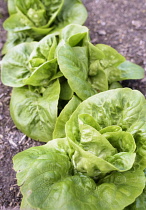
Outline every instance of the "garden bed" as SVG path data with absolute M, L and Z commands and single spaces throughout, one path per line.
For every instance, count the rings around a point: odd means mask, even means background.
M 123 0 L 121 3 L 121 0 L 84 0 L 84 3 L 88 11 L 88 19 L 85 24 L 90 30 L 92 44 L 100 43 L 107 44 L 113 47 L 126 57 L 127 59 L 140 65 L 146 69 L 146 5 L 145 0 L 132 0 L 134 1 Z M 16 184 L 15 173 L 12 169 L 12 158 L 15 154 L 28 148 L 34 146 L 40 145 L 41 143 L 34 141 L 27 137 L 19 131 L 17 130 L 12 121 L 9 114 L 9 104 L 11 92 L 11 88 L 5 86 L 0 83 L 0 151 L 0 164 L 1 181 L 0 179 L 1 187 L 0 185 L 1 190 L 0 195 L 1 196 L 0 205 L 1 209 L 8 209 L 12 207 L 18 207 L 20 203 L 21 199 L 21 195 L 18 188 Z M 6 37 L 6 33 L 2 27 L 2 23 L 7 16 L 6 2 L 4 1 L 0 3 L 0 49 L 5 41 Z M 146 96 L 146 79 L 139 81 L 136 80 L 132 81 L 127 81 L 123 82 L 123 85 L 139 90 Z

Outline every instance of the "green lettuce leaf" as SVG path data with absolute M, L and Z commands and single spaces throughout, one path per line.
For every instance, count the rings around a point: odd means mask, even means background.
M 126 61 L 122 63 L 117 67 L 121 72 L 121 79 L 120 77 L 119 82 L 120 80 L 135 79 L 140 79 L 144 78 L 144 72 L 143 68 L 138 65 L 135 64 L 129 61 Z
M 69 44 L 64 43 L 59 49 L 57 54 L 58 64 L 59 64 L 60 70 L 67 79 L 69 84 L 71 88 L 77 95 L 77 96 L 83 100 L 84 100 L 94 94 L 96 94 L 95 93 L 90 84 L 87 80 L 88 74 L 88 62 L 87 47 L 77 47 L 73 48 L 68 45 Z
M 64 3 L 60 12 L 57 16 L 55 21 L 54 22 L 54 28 L 51 32 L 51 33 L 55 33 L 58 32 L 66 26 L 70 24 L 79 24 L 81 25 L 86 21 L 87 17 L 87 13 L 86 9 L 82 3 L 82 1 L 80 0 L 64 0 Z
M 43 38 L 43 39 L 39 41 L 38 45 L 34 49 L 30 55 L 29 59 L 29 63 L 31 67 L 31 71 L 34 67 L 34 71 L 36 66 L 37 67 L 49 60 L 51 60 L 55 58 L 55 52 L 57 45 L 57 39 L 55 35 L 48 35 Z
M 138 168 L 145 169 L 146 165 L 146 137 L 146 130 L 145 123 L 146 119 L 145 115 L 146 109 L 146 102 L 144 96 L 138 91 L 133 91 L 127 88 L 123 89 L 119 89 L 111 90 L 100 93 L 91 97 L 80 104 L 74 112 L 67 123 L 65 128 L 67 136 L 74 142 L 72 146 L 74 147 L 75 143 L 79 147 L 77 155 L 79 159 L 75 157 L 74 165 L 79 164 L 81 168 L 86 172 L 90 171 L 90 164 L 84 169 L 82 163 L 82 158 L 84 162 L 88 160 L 88 153 L 91 153 L 90 156 L 93 155 L 97 158 L 102 157 L 102 162 L 105 161 L 119 168 L 119 170 L 129 170 L 134 163 L 134 167 Z M 112 155 L 108 155 L 108 151 L 112 152 L 112 149 L 108 149 L 108 143 L 105 142 L 107 141 L 118 151 Z M 96 164 L 92 171 L 96 171 L 96 168 L 101 172 Z M 99 126 L 95 129 L 95 120 Z M 80 116 L 85 120 L 81 123 Z M 89 115 L 87 121 L 86 120 L 86 115 Z M 98 141 L 102 142 L 99 147 Z M 106 153 L 109 157 L 105 157 Z M 136 154 L 136 160 L 135 157 L 135 152 Z
M 28 62 L 29 57 L 34 48 L 35 47 L 37 46 L 37 42 L 33 42 L 29 43 L 23 43 L 17 46 L 8 52 L 4 57 L 2 61 L 1 68 L 1 76 L 3 84 L 14 87 L 20 87 L 24 86 L 23 79 L 28 78 L 30 74 L 30 72 Z
M 11 116 L 14 122 L 18 129 L 19 129 L 28 136 L 32 138 L 33 139 L 46 142 L 52 139 L 52 135 L 55 125 L 57 117 L 58 107 L 58 102 L 60 91 L 60 85 L 58 80 L 56 80 L 51 83 L 42 93 L 36 88 L 23 87 L 19 88 L 14 88 L 12 92 L 12 94 L 10 106 L 10 110 Z
M 62 138 L 66 136 L 65 131 L 65 125 L 66 123 L 69 119 L 71 115 L 75 110 L 81 102 L 81 101 L 78 97 L 74 96 L 72 98 L 63 109 L 57 119 L 53 134 L 53 138 L 55 139 L 56 138 Z
M 15 0 L 8 0 L 8 11 L 10 15 L 13 14 L 17 12 L 15 5 Z
M 14 33 L 14 32 L 9 31 L 7 34 L 7 39 L 3 46 L 2 51 L 2 55 L 3 55 L 10 51 L 10 49 L 21 43 L 28 42 L 32 42 L 34 40 L 31 36 L 29 37 L 25 34 L 21 32 Z
M 27 85 L 38 86 L 48 86 L 49 83 L 54 75 L 56 75 L 57 71 L 57 63 L 56 59 L 53 59 L 44 63 L 33 71 L 31 75 L 30 74 L 29 78 L 23 79 L 23 84 Z
M 18 0 L 8 1 L 10 17 L 7 18 L 4 23 L 3 26 L 7 31 L 15 33 L 23 33 L 27 40 L 31 37 L 31 39 L 37 41 L 44 37 L 45 35 L 54 33 L 59 34 L 62 29 L 66 26 L 70 24 L 78 24 L 82 25 L 85 21 L 87 17 L 87 12 L 85 8 L 80 0 L 54 0 L 56 1 L 48 0 L 38 0 L 36 1 L 32 0 L 26 1 Z M 7 43 L 5 44 L 5 48 L 2 53 L 8 52 L 10 46 L 23 42 L 23 38 L 22 40 L 20 35 L 19 39 L 16 43 L 13 39 L 8 39 Z
M 23 196 L 22 209 L 32 209 L 49 210 L 58 209 L 62 210 L 67 209 L 76 209 L 80 210 L 89 209 L 102 210 L 100 209 L 115 210 L 121 210 L 130 204 L 141 194 L 145 184 L 145 177 L 143 171 L 135 170 L 131 170 L 127 172 L 114 172 L 104 177 L 97 180 L 81 173 L 74 173 L 72 162 L 70 160 L 72 152 L 71 148 L 69 146 L 67 139 L 55 139 L 45 145 L 31 148 L 14 156 L 13 160 L 15 169 L 17 173 L 18 186 L 19 184 Z
M 112 87 L 108 87 L 109 84 L 110 86 L 114 83 L 118 81 L 130 79 L 140 79 L 144 78 L 144 69 L 137 65 L 125 60 L 125 58 L 114 49 L 108 45 L 100 44 L 95 45 L 95 46 L 90 43 L 89 44 L 89 65 L 90 63 L 89 70 L 89 81 L 90 81 L 93 88 L 98 92 L 105 91 L 112 88 Z M 113 88 L 119 88 L 119 84 L 113 87 Z
M 141 195 L 137 198 L 135 202 L 129 206 L 124 209 L 126 210 L 145 210 L 146 204 L 146 187 L 145 187 Z
M 37 43 L 38 42 L 23 43 L 15 47 L 7 53 L 4 57 L 2 61 L 2 82 L 6 85 L 14 87 L 21 87 L 25 85 L 40 86 L 47 86 L 48 84 L 51 80 L 57 73 L 57 61 L 55 57 L 55 52 L 57 45 L 57 41 L 55 35 L 48 35 L 39 42 Z
M 62 29 L 62 30 L 60 34 L 60 39 L 65 41 L 66 42 L 72 47 L 79 45 L 84 45 L 84 42 L 89 41 L 89 29 L 87 27 L 78 25 L 76 24 L 71 24 Z

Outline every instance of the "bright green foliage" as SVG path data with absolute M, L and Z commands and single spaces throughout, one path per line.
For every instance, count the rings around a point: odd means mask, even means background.
M 122 171 L 129 170 L 133 164 L 137 168 L 145 169 L 146 165 L 146 128 L 145 124 L 146 120 L 146 102 L 144 97 L 141 93 L 137 91 L 133 91 L 127 88 L 119 89 L 106 91 L 93 96 L 82 102 L 77 108 L 72 115 L 69 120 L 66 124 L 66 131 L 67 137 L 71 138 L 71 146 L 76 149 L 74 156 L 74 166 L 84 172 L 91 175 L 94 171 L 94 175 L 95 175 L 102 171 L 103 174 L 107 169 L 111 171 L 115 170 Z M 94 160 L 94 165 L 89 163 L 90 156 L 93 156 L 92 160 Z M 87 164 L 85 166 L 85 160 Z M 108 167 L 106 166 L 108 163 Z
M 145 177 L 143 171 L 137 170 L 130 170 L 126 172 L 113 172 L 109 174 L 106 174 L 102 177 L 91 177 L 77 170 L 73 165 L 72 155 L 75 151 L 70 149 L 67 139 L 56 139 L 43 146 L 31 148 L 18 154 L 13 158 L 14 164 L 14 168 L 17 172 L 18 185 L 20 186 L 23 197 L 21 209 L 32 210 L 40 209 L 41 210 L 73 210 L 71 209 L 80 210 L 88 209 L 93 210 L 99 210 L 103 209 L 110 210 L 121 210 L 133 202 L 141 193 L 145 184 Z
M 122 88 L 118 81 L 129 79 L 140 79 L 144 77 L 144 69 L 137 65 L 128 61 L 112 47 L 103 44 L 91 45 L 88 28 L 76 24 L 83 24 L 88 16 L 81 0 L 8 0 L 8 8 L 10 16 L 4 23 L 4 27 L 8 32 L 8 39 L 3 49 L 3 54 L 7 53 L 2 61 L 2 82 L 6 85 L 13 87 L 10 108 L 12 118 L 17 127 L 28 136 L 36 140 L 45 142 L 50 141 L 45 145 L 31 148 L 14 156 L 14 168 L 17 173 L 17 180 L 23 196 L 21 210 L 140 210 L 144 210 L 146 205 L 145 173 L 146 163 L 146 102 L 144 97 L 140 92 Z
M 109 89 L 117 88 L 121 87 L 117 81 L 124 79 L 137 79 L 142 78 L 144 74 L 144 70 L 140 67 L 128 61 L 114 49 L 106 45 L 99 44 L 95 46 L 90 43 L 89 40 L 88 28 L 80 25 L 72 24 L 67 26 L 61 31 L 60 36 L 54 34 L 48 35 L 38 42 L 23 43 L 14 47 L 4 57 L 2 61 L 2 82 L 6 85 L 14 87 L 16 89 L 12 92 L 11 109 L 11 115 L 17 127 L 28 136 L 36 140 L 45 141 L 45 142 L 53 138 L 61 137 L 65 137 L 65 124 L 73 112 L 81 101 L 99 92 L 105 91 Z M 42 122 L 41 118 L 37 116 L 38 111 L 33 112 L 33 118 L 31 110 L 37 110 L 36 109 L 36 104 L 31 102 L 31 109 L 27 107 L 26 99 L 32 102 L 32 95 L 38 93 L 38 97 L 51 103 L 54 102 L 55 115 L 51 119 L 51 114 L 48 106 L 47 113 L 48 111 L 50 117 L 43 121 L 44 126 L 48 129 L 48 123 L 51 128 L 45 135 L 42 131 Z M 48 97 L 43 98 L 42 94 L 47 89 L 51 89 L 52 93 L 48 92 Z M 51 84 L 58 79 L 57 88 L 52 89 Z M 27 110 L 27 114 L 18 114 L 18 110 Z M 37 118 L 37 126 L 34 126 L 35 122 L 34 118 Z M 42 109 L 39 109 L 39 115 L 41 116 Z M 57 98 L 52 100 L 52 94 Z M 60 117 L 56 120 L 57 115 Z M 37 133 L 35 131 L 37 127 Z
M 58 61 L 60 69 L 67 79 L 71 87 L 78 96 L 80 98 L 83 100 L 98 92 L 105 91 L 111 87 L 112 89 L 112 84 L 118 81 L 129 79 L 139 79 L 144 77 L 144 70 L 139 66 L 128 61 L 125 61 L 125 58 L 121 55 L 114 49 L 108 46 L 103 44 L 99 44 L 94 47 L 90 42 L 86 41 L 82 46 L 75 47 L 71 47 L 69 44 L 65 43 L 59 48 L 58 53 Z
M 8 31 L 8 39 L 4 47 L 3 52 L 4 54 L 9 51 L 9 47 L 13 46 L 24 41 L 30 41 L 30 39 L 35 40 L 39 40 L 43 37 L 48 34 L 59 33 L 59 31 L 67 25 L 74 23 L 82 25 L 85 21 L 87 17 L 87 12 L 84 6 L 80 0 L 30 0 L 26 1 L 20 0 L 8 0 L 8 8 L 10 16 L 3 24 L 4 28 Z
M 3 59 L 2 64 L 2 80 L 4 84 L 14 87 L 21 87 L 25 85 L 42 86 L 47 86 L 51 79 L 57 72 L 57 62 L 55 58 L 55 52 L 57 44 L 56 38 L 55 35 L 49 35 L 40 41 L 41 42 L 36 43 L 38 42 L 23 43 L 15 47 L 7 53 Z
M 62 119 L 65 119 L 66 125 L 65 132 L 68 137 L 55 139 L 42 146 L 31 148 L 18 154 L 13 158 L 14 164 L 14 168 L 17 172 L 17 178 L 23 197 L 21 209 L 32 210 L 51 210 L 55 209 L 58 210 L 63 209 L 70 210 L 74 209 L 82 210 L 86 209 L 95 210 L 129 210 L 139 210 L 145 208 L 145 174 L 143 171 L 146 166 L 146 127 L 145 123 L 146 119 L 146 102 L 144 96 L 138 91 L 134 91 L 128 88 L 122 89 L 111 90 L 97 94 L 80 103 L 75 96 L 65 108 L 68 114 L 72 113 L 71 106 L 74 101 L 78 106 L 73 113 L 70 118 L 62 111 Z M 58 121 L 54 135 L 64 135 L 64 129 L 61 121 Z
M 73 96 L 72 98 L 63 109 L 59 116 L 58 116 L 54 130 L 53 135 L 53 137 L 54 139 L 58 137 L 59 136 L 60 138 L 65 136 L 65 124 L 69 119 L 71 115 L 75 110 L 81 102 L 81 101 L 77 96 Z
M 11 116 L 14 122 L 20 130 L 26 134 L 27 136 L 31 136 L 33 139 L 45 142 L 50 140 L 52 139 L 52 135 L 57 117 L 58 106 L 58 102 L 60 91 L 60 87 L 59 82 L 58 80 L 54 80 L 47 88 L 43 90 L 29 87 L 14 88 L 12 94 L 10 108 Z
M 145 187 L 142 194 L 138 197 L 134 203 L 126 208 L 124 209 L 127 210 L 145 210 L 146 206 L 146 187 Z

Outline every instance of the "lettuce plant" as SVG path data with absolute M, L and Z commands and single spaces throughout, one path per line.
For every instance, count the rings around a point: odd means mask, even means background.
M 35 40 L 39 40 L 46 35 L 49 34 L 57 33 L 63 28 L 67 25 L 73 23 L 77 23 L 82 25 L 85 21 L 87 17 L 87 12 L 84 6 L 80 0 L 31 0 L 27 1 L 19 0 L 8 0 L 8 9 L 10 16 L 3 24 L 4 28 L 8 31 L 8 39 L 4 47 L 3 51 L 4 55 L 8 50 L 9 52 L 10 47 L 17 45 L 19 43 Z
M 144 97 L 140 92 L 126 88 L 122 89 L 110 90 L 95 95 L 82 102 L 73 113 L 66 124 L 66 138 L 61 138 L 55 139 L 42 146 L 31 148 L 18 154 L 13 158 L 14 164 L 14 168 L 17 172 L 17 178 L 23 197 L 21 209 L 34 210 L 38 209 L 43 210 L 51 210 L 55 209 L 62 210 L 66 209 L 68 210 L 72 209 L 79 210 L 85 209 L 98 210 L 104 209 L 109 210 L 138 209 L 136 206 L 143 207 L 145 194 L 145 175 L 143 171 L 146 167 L 146 127 L 145 123 L 146 119 L 146 102 Z
M 106 45 L 99 44 L 95 46 L 90 43 L 89 39 L 88 28 L 76 24 L 72 24 L 65 27 L 60 34 L 60 36 L 54 34 L 48 35 L 38 42 L 23 43 L 14 47 L 4 57 L 2 61 L 2 82 L 6 85 L 14 87 L 11 100 L 10 109 L 12 118 L 17 127 L 28 136 L 34 139 L 47 142 L 53 138 L 64 137 L 65 133 L 65 123 L 81 101 L 95 94 L 112 88 L 115 82 L 126 79 L 139 79 L 144 77 L 144 70 L 139 66 L 128 61 L 114 49 Z M 57 127 L 62 127 L 62 133 Z

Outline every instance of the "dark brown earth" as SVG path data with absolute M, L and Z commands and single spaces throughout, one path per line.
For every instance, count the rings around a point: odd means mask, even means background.
M 91 36 L 91 40 L 94 44 L 98 43 L 102 43 L 110 45 L 116 49 L 127 58 L 127 59 L 140 65 L 146 69 L 146 0 L 83 0 L 84 3 L 88 11 L 89 16 L 87 21 L 85 25 L 89 27 Z M 9 114 L 9 105 L 11 90 L 11 88 L 5 86 L 0 83 L 0 210 L 11 209 L 19 209 L 19 205 L 21 200 L 21 195 L 18 188 L 16 184 L 15 173 L 12 168 L 12 157 L 17 153 L 30 147 L 35 146 L 41 143 L 32 140 L 17 130 L 12 121 Z M 2 27 L 2 23 L 7 16 L 6 2 L 1 0 L 0 1 L 0 51 L 2 46 L 6 39 L 6 33 Z M 123 85 L 140 90 L 146 97 L 146 78 L 140 81 L 135 80 L 133 81 L 127 81 L 123 82 Z

